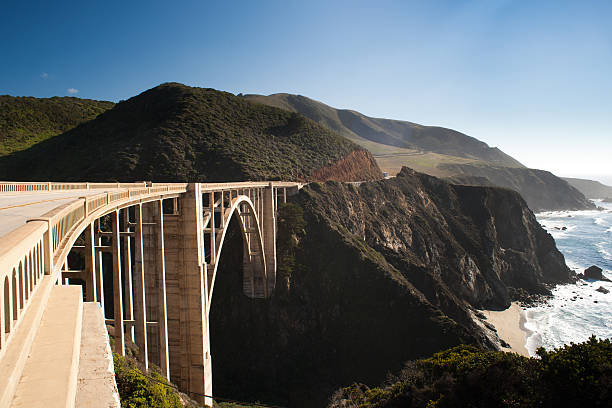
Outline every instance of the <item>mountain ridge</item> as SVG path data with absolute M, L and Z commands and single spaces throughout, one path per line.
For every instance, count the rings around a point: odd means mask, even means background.
M 485 143 L 475 138 L 452 129 L 435 126 L 427 126 L 407 121 L 370 117 L 351 109 L 337 109 L 320 102 L 301 95 L 295 95 L 284 93 L 278 93 L 266 96 L 253 94 L 241 95 L 246 99 L 301 113 L 310 118 L 329 127 L 357 143 L 367 141 L 397 147 L 409 149 L 419 149 L 467 158 L 490 161 L 494 163 L 515 167 L 524 167 L 523 165 L 496 147 L 491 148 Z M 458 149 L 459 144 L 462 148 Z
M 478 185 L 496 185 L 520 192 L 534 211 L 547 210 L 571 210 L 596 208 L 580 191 L 551 173 L 535 169 L 528 169 L 519 162 L 496 147 L 490 147 L 485 143 L 473 137 L 451 129 L 433 126 L 425 126 L 411 122 L 389 119 L 372 118 L 351 109 L 337 109 L 315 100 L 303 96 L 284 93 L 279 93 L 266 96 L 253 94 L 239 95 L 246 99 L 300 113 L 336 131 L 371 151 L 383 171 L 394 174 L 404 166 L 408 166 L 414 170 L 461 184 Z

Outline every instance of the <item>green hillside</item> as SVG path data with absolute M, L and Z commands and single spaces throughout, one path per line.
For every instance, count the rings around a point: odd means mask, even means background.
M 400 156 L 411 151 L 420 151 L 431 152 L 466 159 L 491 162 L 499 165 L 515 167 L 523 167 L 520 163 L 497 148 L 491 148 L 487 144 L 467 135 L 451 129 L 433 126 L 425 126 L 405 121 L 369 117 L 353 110 L 337 109 L 303 96 L 281 93 L 267 96 L 259 95 L 244 95 L 243 97 L 249 100 L 301 113 L 309 118 L 330 128 L 368 149 L 376 156 L 383 154 L 389 154 L 388 147 L 392 145 L 394 151 Z
M 100 101 L 70 97 L 35 98 L 31 97 L 15 97 L 7 95 L 0 95 L 0 156 L 23 150 L 37 143 L 67 131 L 80 124 L 95 118 L 100 114 L 114 106 L 113 102 Z
M 232 94 L 211 89 L 195 88 L 168 82 L 118 104 L 96 118 L 56 137 L 41 142 L 29 149 L 0 158 L 0 178 L 19 180 L 107 180 L 111 177 L 124 180 L 187 181 L 218 181 L 272 179 L 309 179 L 317 170 L 332 167 L 343 159 L 356 171 L 343 177 L 364 180 L 380 177 L 380 171 L 369 153 L 354 155 L 350 153 L 363 150 L 356 144 L 297 113 L 249 102 Z

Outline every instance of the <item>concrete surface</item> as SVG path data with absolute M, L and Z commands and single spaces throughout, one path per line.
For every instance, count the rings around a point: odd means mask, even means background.
M 0 236 L 5 235 L 26 223 L 27 219 L 39 217 L 55 208 L 67 203 L 69 203 L 81 197 L 97 195 L 109 191 L 117 191 L 126 189 L 106 189 L 102 190 L 74 190 L 54 192 L 22 192 L 0 193 Z
M 82 320 L 82 290 L 80 286 L 55 286 L 52 290 L 37 334 L 35 338 L 13 400 L 11 407 L 45 408 L 74 407 L 76 392 L 76 382 L 78 370 Z
M 83 317 L 81 341 L 76 399 L 76 407 L 99 408 L 120 408 L 120 401 L 115 379 L 112 353 L 109 344 L 108 334 L 105 325 L 101 307 L 99 303 L 87 302 L 83 304 Z

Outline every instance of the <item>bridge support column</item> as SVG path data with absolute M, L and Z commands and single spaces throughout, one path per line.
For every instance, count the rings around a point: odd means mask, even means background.
M 170 364 L 171 379 L 184 391 L 197 401 L 212 407 L 212 400 L 203 395 L 212 395 L 212 374 L 207 307 L 208 286 L 206 265 L 204 261 L 204 241 L 202 219 L 202 201 L 201 184 L 189 184 L 187 193 L 181 195 L 179 202 L 179 215 L 169 216 L 166 232 L 167 258 L 167 278 L 169 283 L 168 302 L 170 311 L 169 320 L 169 339 L 171 359 Z
M 166 267 L 164 228 L 165 220 L 162 201 L 154 201 L 143 205 L 143 253 L 145 277 L 145 288 L 147 296 L 147 338 L 149 350 L 149 359 L 160 367 L 162 373 L 166 378 L 170 378 L 169 369 L 169 364 L 167 330 L 168 325 L 167 320 Z
M 120 241 L 119 220 L 119 211 L 117 210 L 111 213 L 112 223 L 112 254 L 113 276 L 113 294 L 114 316 L 114 332 L 115 338 L 114 347 L 114 351 L 124 356 L 125 354 L 123 311 L 122 292 L 123 289 L 121 271 Z
M 132 264 L 131 241 L 131 226 L 129 214 L 130 213 L 129 208 L 125 208 L 122 212 L 123 229 L 125 233 L 121 233 L 121 237 L 123 242 L 122 251 L 122 259 L 124 268 L 123 279 L 124 316 L 126 320 L 132 321 L 134 320 L 134 316 L 133 281 Z M 126 333 L 129 340 L 133 342 L 135 341 L 134 332 L 134 326 L 132 325 L 127 328 Z
M 139 358 L 147 370 L 149 361 L 147 335 L 147 317 L 146 313 L 147 309 L 145 282 L 145 272 L 143 253 L 142 214 L 142 205 L 138 203 L 135 207 L 134 246 L 134 250 L 135 254 L 133 275 L 134 279 L 134 340 L 139 349 Z
M 94 224 L 92 223 L 85 229 L 84 234 L 85 247 L 84 249 L 85 269 L 84 278 L 86 290 L 85 301 L 88 302 L 93 302 L 98 301 L 98 297 L 96 287 L 96 266 L 95 235 Z
M 105 301 L 104 292 L 104 275 L 103 258 L 102 241 L 100 228 L 100 219 L 94 222 L 97 223 L 97 228 L 94 236 L 95 250 L 95 281 L 96 291 L 98 298 L 98 302 L 100 302 L 102 309 L 103 316 L 106 317 Z
M 275 193 L 273 186 L 271 182 L 269 186 L 263 190 L 263 209 L 262 213 L 263 217 L 260 220 L 263 230 L 263 237 L 266 266 L 267 286 L 267 291 L 268 295 L 271 294 L 274 289 L 276 280 L 276 224 Z

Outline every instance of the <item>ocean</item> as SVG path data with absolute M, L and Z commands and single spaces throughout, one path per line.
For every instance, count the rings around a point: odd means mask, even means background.
M 553 291 L 553 298 L 545 304 L 525 309 L 525 327 L 529 332 L 526 343 L 527 351 L 533 356 L 538 347 L 542 346 L 548 349 L 556 348 L 568 343 L 585 341 L 593 334 L 601 338 L 612 338 L 612 283 L 592 280 L 579 280 L 577 284 L 559 285 Z M 538 221 L 555 239 L 558 249 L 564 254 L 567 265 L 579 274 L 592 265 L 596 265 L 603 269 L 606 277 L 612 280 L 612 204 L 593 200 L 604 211 L 573 211 L 545 212 L 536 214 Z M 605 295 L 597 291 L 600 286 L 611 292 Z

